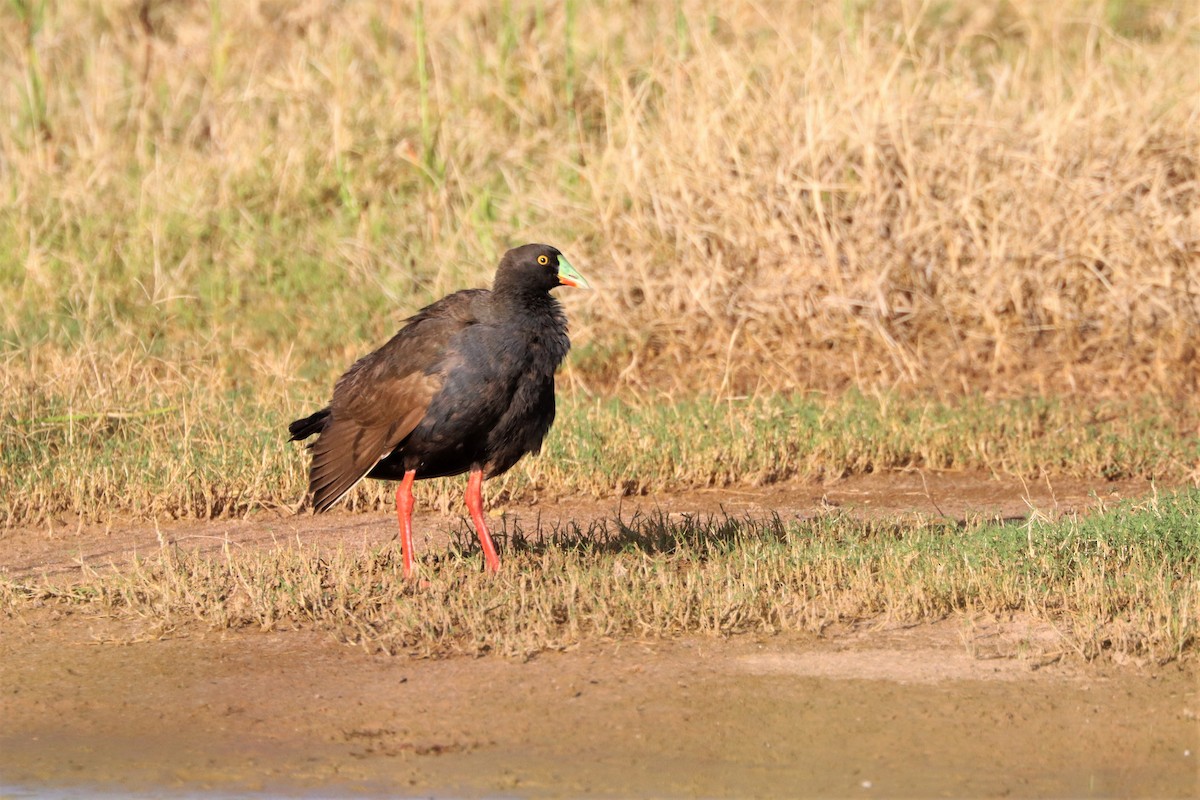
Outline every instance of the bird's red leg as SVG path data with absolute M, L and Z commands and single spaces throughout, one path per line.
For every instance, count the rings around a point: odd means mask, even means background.
M 494 573 L 499 573 L 500 562 L 483 514 L 482 486 L 483 474 L 481 469 L 475 468 L 470 472 L 466 494 L 466 503 L 478 534 L 488 571 Z
M 412 528 L 412 513 L 414 504 L 412 490 L 412 486 L 415 476 L 415 470 L 409 470 L 404 474 L 403 478 L 396 491 L 396 509 L 399 522 L 403 571 L 405 578 L 411 578 L 414 570 L 414 562 Z

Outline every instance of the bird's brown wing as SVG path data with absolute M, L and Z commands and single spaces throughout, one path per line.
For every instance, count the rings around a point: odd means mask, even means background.
M 313 447 L 309 486 L 315 511 L 323 511 L 329 508 L 364 477 L 380 459 L 389 454 L 419 423 L 441 383 L 440 377 L 414 373 L 402 379 L 371 385 L 369 394 L 356 396 L 353 402 L 340 410 L 335 403 L 330 421 Z
M 384 346 L 359 360 L 336 382 L 329 420 L 313 448 L 309 487 L 315 511 L 326 511 L 364 477 L 380 459 L 388 455 L 420 423 L 444 379 L 438 367 L 447 355 L 447 347 L 454 334 L 476 321 L 471 309 L 476 292 L 460 292 L 424 309 Z

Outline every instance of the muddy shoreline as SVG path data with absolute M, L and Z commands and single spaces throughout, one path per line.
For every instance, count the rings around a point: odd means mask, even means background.
M 320 633 L 177 631 L 167 639 L 139 640 L 127 623 L 41 612 L 3 621 L 0 681 L 4 688 L 0 770 L 8 786 L 154 791 L 270 792 L 418 796 L 934 796 L 1196 796 L 1200 742 L 1198 676 L 1193 665 L 1094 665 L 982 657 L 965 649 L 961 619 L 903 629 L 878 623 L 826 637 L 745 637 L 599 643 L 526 661 L 498 658 L 423 660 L 367 654 Z M 1007 635 L 994 625 L 988 636 Z

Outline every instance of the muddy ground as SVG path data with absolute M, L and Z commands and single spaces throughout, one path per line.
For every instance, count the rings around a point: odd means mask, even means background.
M 0 796 L 54 791 L 235 794 L 247 792 L 439 796 L 1197 796 L 1200 792 L 1200 674 L 1194 661 L 1162 665 L 1025 657 L 1020 643 L 1054 640 L 1054 629 L 1022 619 L 951 619 L 904 629 L 881 619 L 821 635 L 600 642 L 523 661 L 495 657 L 428 660 L 371 655 L 318 631 L 215 631 L 199 628 L 146 637 L 136 623 L 41 607 L 0 618 Z M 836 506 L 856 514 L 994 515 L 1063 514 L 1150 490 L 1144 483 L 1012 482 L 981 476 L 906 474 L 864 477 L 823 486 L 790 486 L 623 500 L 619 512 L 809 515 Z M 392 537 L 394 520 L 389 514 L 336 514 L 321 517 L 268 515 L 228 522 L 81 526 L 68 523 L 0 533 L 0 574 L 23 579 L 45 572 L 63 578 L 82 568 L 118 567 L 168 541 L 193 548 L 269 547 L 296 536 L 344 547 L 381 545 Z M 568 501 L 491 511 L 525 527 L 613 517 L 618 502 Z M 445 547 L 458 516 L 418 514 L 419 548 Z

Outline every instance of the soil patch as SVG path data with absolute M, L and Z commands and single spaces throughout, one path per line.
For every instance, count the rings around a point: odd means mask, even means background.
M 965 648 L 963 620 L 899 630 L 881 626 L 843 632 L 833 639 L 782 637 L 607 643 L 520 661 L 497 658 L 420 660 L 369 655 L 304 630 L 271 634 L 192 632 L 163 640 L 102 644 L 131 634 L 112 621 L 47 615 L 6 620 L 1 627 L 0 682 L 4 687 L 0 769 L 8 786 L 64 786 L 146 792 L 212 790 L 392 795 L 639 796 L 1196 796 L 1199 741 L 1197 673 L 1189 667 L 1051 665 L 972 657 Z
M 567 497 L 532 505 L 494 506 L 488 510 L 501 548 L 507 531 L 518 527 L 526 533 L 568 525 L 586 526 L 598 521 L 638 514 L 764 516 L 777 514 L 784 519 L 803 518 L 842 511 L 862 517 L 910 516 L 1020 520 L 1036 512 L 1052 518 L 1089 511 L 1098 505 L 1147 494 L 1154 486 L 1143 478 L 1104 482 L 1060 478 L 1032 481 L 974 473 L 927 473 L 911 472 L 860 475 L 823 484 L 787 483 L 757 488 L 715 489 L 604 500 Z M 337 510 L 323 515 L 260 512 L 243 519 L 155 522 L 117 521 L 104 525 L 88 525 L 65 519 L 44 526 L 0 530 L 0 575 L 15 577 L 45 574 L 59 576 L 79 571 L 128 564 L 135 556 L 153 553 L 165 544 L 192 550 L 272 547 L 298 539 L 330 548 L 379 546 L 397 538 L 395 515 L 387 512 L 353 513 Z M 414 516 L 415 545 L 420 553 L 445 548 L 456 535 L 473 536 L 463 513 L 420 511 Z

